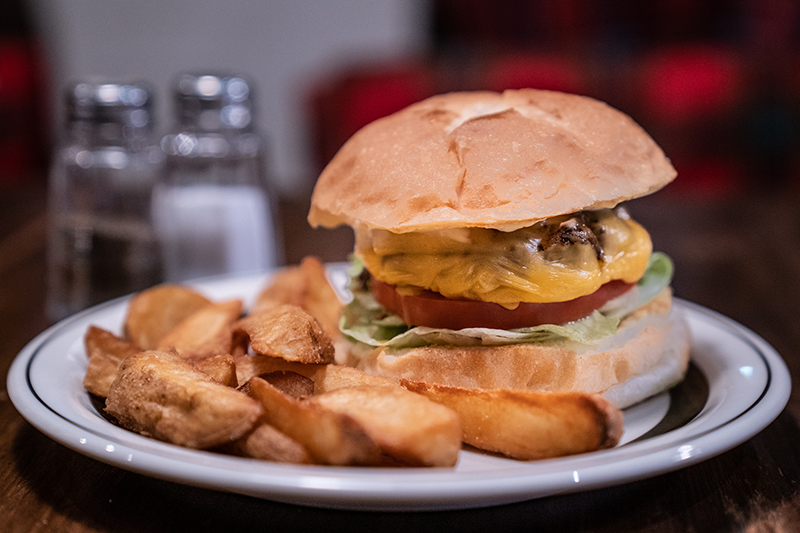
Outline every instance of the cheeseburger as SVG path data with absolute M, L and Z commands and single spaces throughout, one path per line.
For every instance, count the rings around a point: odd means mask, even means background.
M 379 376 L 468 388 L 598 392 L 622 409 L 680 382 L 687 368 L 689 345 L 688 329 L 671 304 L 672 263 L 665 255 L 653 252 L 649 233 L 629 216 L 622 202 L 655 192 L 674 179 L 676 172 L 655 142 L 628 116 L 592 98 L 531 89 L 518 91 L 455 93 L 432 97 L 363 127 L 346 143 L 323 171 L 314 190 L 309 218 L 312 227 L 350 225 L 355 231 L 355 257 L 350 286 L 353 298 L 344 311 L 341 327 L 350 344 L 347 363 Z

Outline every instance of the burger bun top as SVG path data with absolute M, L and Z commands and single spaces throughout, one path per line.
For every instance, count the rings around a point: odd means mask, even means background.
M 527 89 L 500 93 L 488 92 L 452 93 L 432 97 L 365 126 L 349 139 L 327 166 L 317 181 L 308 218 L 312 226 L 362 225 L 399 233 L 460 227 L 480 227 L 512 231 L 550 217 L 586 209 L 607 208 L 656 191 L 674 179 L 676 172 L 657 144 L 629 116 L 595 99 L 557 92 Z

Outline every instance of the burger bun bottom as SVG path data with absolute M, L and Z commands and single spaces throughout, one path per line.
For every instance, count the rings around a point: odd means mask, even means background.
M 569 341 L 547 344 L 520 344 L 500 346 L 429 346 L 399 350 L 377 348 L 365 354 L 355 355 L 355 350 L 349 350 L 347 365 L 397 381 L 404 379 L 457 387 L 479 389 L 504 389 L 555 392 L 573 391 L 601 394 L 619 408 L 625 408 L 670 388 L 682 380 L 687 370 L 691 340 L 688 326 L 680 312 L 672 308 L 671 290 L 666 289 L 653 300 L 622 320 L 617 334 L 591 346 Z

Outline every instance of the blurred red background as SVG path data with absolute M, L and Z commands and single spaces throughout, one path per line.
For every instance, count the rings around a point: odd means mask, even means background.
M 20 183 L 34 176 L 43 176 L 48 154 L 48 136 L 46 132 L 45 105 L 44 99 L 45 71 L 40 44 L 34 33 L 26 10 L 20 1 L 6 0 L 0 4 L 0 185 Z
M 736 194 L 762 187 L 799 189 L 800 176 L 800 8 L 792 0 L 658 0 L 651 2 L 599 0 L 426 0 L 428 47 L 418 55 L 384 63 L 353 63 L 321 79 L 316 78 L 308 89 L 307 130 L 315 169 L 319 171 L 348 137 L 364 124 L 431 95 L 448 91 L 532 87 L 581 93 L 603 100 L 633 116 L 656 140 L 676 165 L 680 175 L 671 191 L 699 195 Z M 45 177 L 53 117 L 46 117 L 47 64 L 24 0 L 6 0 L 0 7 L 0 184 L 12 184 Z
M 531 87 L 579 93 L 598 98 L 630 114 L 656 139 L 676 166 L 680 175 L 670 190 L 674 193 L 711 196 L 741 193 L 757 188 L 797 187 L 800 182 L 800 14 L 796 3 L 784 0 L 661 0 L 650 2 L 595 0 L 533 1 L 507 0 L 433 0 L 432 49 L 427 55 L 393 64 L 359 65 L 320 81 L 312 90 L 309 107 L 317 167 L 321 169 L 346 139 L 364 124 L 427 96 L 448 91 Z

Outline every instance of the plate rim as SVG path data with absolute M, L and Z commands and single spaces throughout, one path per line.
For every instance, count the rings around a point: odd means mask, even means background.
M 675 297 L 675 306 L 684 312 L 688 322 L 701 317 L 748 344 L 764 363 L 767 373 L 767 382 L 757 399 L 735 416 L 701 432 L 670 442 L 668 437 L 673 431 L 640 443 L 630 443 L 622 447 L 582 455 L 521 464 L 532 467 L 513 477 L 502 471 L 491 477 L 484 472 L 455 472 L 448 469 L 397 469 L 303 465 L 282 465 L 260 461 L 256 472 L 248 472 L 244 465 L 252 465 L 254 460 L 182 448 L 127 432 L 126 442 L 121 442 L 79 424 L 56 411 L 38 396 L 31 381 L 31 366 L 37 354 L 61 333 L 88 317 L 125 302 L 130 297 L 121 297 L 83 311 L 50 327 L 32 340 L 15 358 L 8 372 L 7 389 L 13 405 L 27 421 L 50 438 L 79 453 L 114 466 L 149 476 L 179 483 L 290 503 L 340 509 L 409 511 L 455 509 L 482 507 L 616 485 L 677 470 L 718 455 L 749 439 L 770 424 L 785 408 L 791 392 L 791 379 L 786 364 L 774 348 L 754 332 L 720 313 Z M 104 450 L 101 442 L 93 447 L 78 444 L 75 433 L 88 431 L 109 443 Z M 137 455 L 137 461 L 126 460 L 122 453 L 107 453 L 108 445 Z M 651 466 L 634 468 L 643 455 L 653 459 Z M 391 480 L 378 482 L 376 472 L 391 473 Z M 685 454 L 680 451 L 689 441 L 697 452 Z M 165 455 L 146 451 L 153 448 L 162 453 L 165 445 L 172 452 Z M 184 472 L 187 458 L 191 458 L 192 472 Z M 552 467 L 546 472 L 535 472 L 540 465 Z M 241 477 L 232 480 L 228 474 L 232 472 Z M 480 482 L 481 490 L 475 490 L 475 482 Z M 449 485 L 443 494 L 440 485 Z M 609 461 L 597 463 L 603 456 Z M 225 282 L 233 278 L 219 277 Z M 196 285 L 203 288 L 205 281 Z

